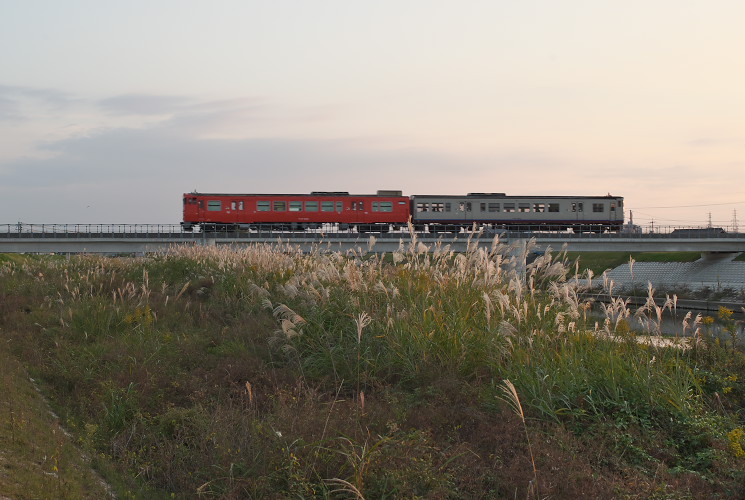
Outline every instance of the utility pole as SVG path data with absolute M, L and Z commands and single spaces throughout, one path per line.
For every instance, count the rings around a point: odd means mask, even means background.
M 736 209 L 733 209 L 733 213 L 732 226 L 733 232 L 738 233 L 739 231 L 737 216 L 737 212 Z

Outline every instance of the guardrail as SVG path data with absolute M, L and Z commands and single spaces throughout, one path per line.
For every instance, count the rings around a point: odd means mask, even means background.
M 0 238 L 151 238 L 195 239 L 202 238 L 267 238 L 278 237 L 290 239 L 295 238 L 344 238 L 373 235 L 377 238 L 400 238 L 409 236 L 408 228 L 384 233 L 377 232 L 363 233 L 353 229 L 343 229 L 330 225 L 317 229 L 304 231 L 300 230 L 296 231 L 275 228 L 270 225 L 257 225 L 255 229 L 248 231 L 221 230 L 208 232 L 186 231 L 178 224 L 31 224 L 18 222 L 11 224 L 0 224 Z M 492 237 L 498 234 L 508 238 L 529 238 L 602 239 L 633 238 L 646 239 L 670 238 L 693 239 L 729 239 L 745 237 L 745 233 L 724 230 L 720 228 L 694 228 L 678 226 L 635 226 L 634 231 L 606 232 L 580 232 L 537 229 L 533 226 L 512 225 L 507 228 L 491 227 L 483 229 L 480 233 L 482 237 Z M 444 238 L 448 236 L 461 237 L 479 233 L 468 230 L 457 233 L 427 231 L 416 234 L 420 237 Z
M 0 224 L 0 237 L 42 237 L 46 236 L 53 237 L 95 237 L 99 234 L 114 237 L 121 237 L 147 235 L 154 237 L 161 236 L 171 236 L 182 233 L 186 235 L 191 235 L 183 230 L 179 224 L 38 224 L 17 223 L 13 224 Z
M 261 226 L 249 231 L 185 232 L 178 224 L 17 224 L 0 224 L 0 253 L 100 253 L 111 254 L 128 253 L 143 254 L 165 250 L 179 244 L 211 246 L 218 245 L 250 245 L 258 243 L 292 243 L 307 252 L 322 244 L 324 248 L 343 251 L 361 246 L 368 247 L 374 237 L 374 252 L 394 252 L 401 244 L 411 242 L 414 238 L 406 228 L 384 233 L 364 233 L 332 227 L 309 231 L 279 230 L 270 226 Z M 433 248 L 446 244 L 455 251 L 464 251 L 473 244 L 489 248 L 497 234 L 502 244 L 518 244 L 522 241 L 533 240 L 539 249 L 565 247 L 571 251 L 683 251 L 713 254 L 724 253 L 739 253 L 745 251 L 745 233 L 718 232 L 710 234 L 697 231 L 683 235 L 673 229 L 668 232 L 635 232 L 575 233 L 568 231 L 537 231 L 533 228 L 514 226 L 508 230 L 493 228 L 475 232 L 463 231 L 458 233 L 430 232 L 416 233 L 417 240 Z

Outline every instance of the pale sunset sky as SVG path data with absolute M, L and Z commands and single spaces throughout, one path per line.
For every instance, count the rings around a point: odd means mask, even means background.
M 400 189 L 406 194 L 463 194 L 476 191 L 526 195 L 620 195 L 637 224 L 704 225 L 731 226 L 734 213 L 745 230 L 745 2 L 738 0 L 595 0 L 389 0 L 367 1 L 342 0 L 0 0 L 0 223 L 179 223 L 183 192 L 304 193 L 316 190 L 372 193 L 379 189 Z

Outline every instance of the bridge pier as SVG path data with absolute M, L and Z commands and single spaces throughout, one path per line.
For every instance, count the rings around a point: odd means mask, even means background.
M 709 262 L 728 262 L 733 260 L 743 252 L 717 251 L 702 251 L 700 261 Z
M 216 238 L 212 237 L 204 237 L 199 240 L 198 239 L 199 243 L 200 246 L 211 247 L 215 247 L 216 245 Z

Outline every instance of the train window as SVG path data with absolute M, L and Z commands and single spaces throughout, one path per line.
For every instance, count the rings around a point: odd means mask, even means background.
M 549 203 L 548 206 L 548 212 L 557 213 L 560 211 L 559 204 L 557 203 Z
M 280 212 L 286 211 L 286 202 L 284 201 L 274 201 L 273 204 L 273 210 L 276 211 L 282 211 Z
M 342 212 L 343 210 L 343 202 L 339 201 L 337 201 L 336 204 L 336 208 L 337 212 Z
M 471 212 L 472 210 L 472 203 L 470 202 L 460 202 L 459 205 L 459 211 L 464 212 Z
M 231 204 L 231 210 L 236 210 L 236 206 L 237 206 L 235 201 L 232 201 Z
M 612 212 L 616 211 L 616 206 L 615 202 L 611 202 L 610 209 L 611 213 Z
M 480 203 L 480 210 L 481 212 L 485 212 L 486 210 L 486 203 Z
M 504 212 L 515 212 L 515 203 L 504 203 L 503 208 L 504 208 Z
M 207 210 L 210 211 L 221 211 L 222 209 L 222 205 L 220 200 L 210 200 L 209 199 L 207 207 L 208 206 Z
M 321 210 L 324 212 L 333 212 L 334 210 L 334 202 L 332 201 L 323 201 L 321 206 Z
M 583 203 L 581 202 L 573 202 L 571 205 L 571 211 L 574 212 L 583 212 Z
M 443 212 L 444 204 L 440 202 L 436 202 L 431 204 L 431 211 L 434 212 Z
M 449 202 L 447 202 L 443 205 L 445 205 L 445 212 L 451 212 L 451 203 Z
M 378 202 L 372 202 L 372 211 L 375 212 L 379 211 L 379 206 Z
M 491 212 L 499 212 L 500 210 L 500 204 L 498 203 L 489 203 L 488 206 L 488 211 Z
M 238 209 L 242 211 L 243 209 L 244 211 L 244 201 L 240 201 L 238 205 Z
M 393 203 L 391 202 L 380 202 L 380 211 L 383 212 L 392 212 L 393 210 Z
M 289 204 L 289 211 L 294 212 L 298 212 L 302 211 L 302 201 L 290 201 Z
M 534 203 L 533 206 L 533 211 L 537 213 L 541 213 L 545 212 L 545 204 L 543 203 Z
M 364 202 L 362 201 L 356 201 L 358 202 L 353 201 L 352 204 L 352 210 L 359 211 L 363 211 L 364 209 Z
M 593 213 L 600 213 L 604 212 L 604 204 L 602 203 L 593 203 Z
M 306 202 L 305 203 L 305 209 L 306 211 L 310 211 L 317 212 L 318 210 L 318 202 L 316 201 L 308 201 Z
M 530 203 L 520 203 L 519 202 L 518 207 L 519 212 L 530 212 Z
M 257 201 L 257 211 L 270 211 L 270 201 Z
M 204 208 L 204 202 L 203 200 L 199 200 L 198 203 L 198 208 L 203 210 Z
M 426 203 L 419 202 L 418 204 L 417 202 L 416 208 L 417 212 L 425 212 L 429 211 L 429 205 L 430 204 Z

